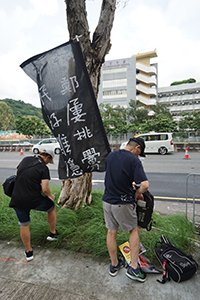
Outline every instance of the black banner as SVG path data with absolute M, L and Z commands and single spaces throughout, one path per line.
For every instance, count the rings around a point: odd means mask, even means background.
M 45 121 L 57 139 L 60 145 L 62 155 L 61 160 L 65 164 L 61 168 L 66 170 L 66 174 L 62 174 L 60 179 L 73 178 L 80 176 L 87 171 L 87 173 L 96 171 L 100 172 L 105 171 L 105 166 L 106 158 L 110 150 L 109 144 L 106 135 L 99 110 L 87 70 L 85 64 L 79 42 L 70 41 L 55 48 L 35 56 L 29 59 L 20 65 L 27 75 L 37 83 L 39 92 L 43 115 Z

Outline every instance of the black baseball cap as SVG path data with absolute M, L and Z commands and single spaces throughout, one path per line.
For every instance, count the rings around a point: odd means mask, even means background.
M 145 147 L 145 143 L 143 138 L 137 137 L 133 137 L 135 138 L 130 138 L 130 141 L 135 141 L 139 146 L 140 144 L 141 151 L 140 156 L 142 157 L 146 157 L 145 152 L 144 154 Z

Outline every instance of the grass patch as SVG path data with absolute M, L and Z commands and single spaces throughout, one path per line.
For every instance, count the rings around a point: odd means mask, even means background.
M 32 246 L 38 246 L 53 247 L 69 249 L 73 251 L 91 254 L 94 257 L 108 257 L 108 253 L 106 243 L 106 238 L 107 230 L 105 226 L 102 203 L 102 191 L 92 190 L 92 202 L 90 206 L 85 205 L 78 209 L 76 212 L 70 209 L 62 208 L 56 206 L 57 218 L 57 229 L 60 236 L 56 242 L 49 243 L 46 239 L 49 232 L 49 227 L 46 218 L 46 213 L 32 210 L 31 213 L 31 225 L 30 223 Z M 140 240 L 147 250 L 146 256 L 150 259 L 155 259 L 154 249 L 157 241 L 159 241 L 161 235 L 163 234 L 178 248 L 187 253 L 192 253 L 195 247 L 194 242 L 195 237 L 193 224 L 187 220 L 184 215 L 177 215 L 161 216 L 154 213 L 154 219 L 157 223 L 149 233 L 144 229 L 139 229 Z M 4 194 L 2 186 L 0 186 L 0 239 L 13 239 L 21 242 L 19 231 L 18 220 L 14 210 L 9 207 L 10 198 Z M 125 233 L 119 228 L 117 236 L 117 242 L 119 245 L 129 240 L 129 233 Z M 60 187 L 55 186 L 51 186 L 52 193 L 56 193 L 57 200 L 60 192 Z

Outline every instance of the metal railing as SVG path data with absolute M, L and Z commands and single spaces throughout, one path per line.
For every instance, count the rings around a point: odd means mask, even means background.
M 200 135 L 199 135 L 189 132 L 188 133 L 176 132 L 177 133 L 173 133 L 173 139 L 174 143 L 200 143 Z M 13 139 L 13 137 L 8 135 L 6 139 L 4 139 L 0 131 L 0 145 L 8 144 L 11 145 L 14 143 L 18 142 L 27 141 L 33 144 L 35 144 L 39 141 L 46 138 L 52 137 L 54 136 L 48 136 L 36 137 L 29 139 L 21 139 L 17 138 Z M 112 135 L 114 134 L 108 134 L 107 136 L 110 144 L 120 144 L 124 142 L 129 140 L 129 138 L 132 138 L 135 134 L 131 132 L 129 132 L 125 134 Z
M 186 178 L 186 217 L 188 217 L 188 198 L 189 188 L 192 188 L 192 196 L 193 212 L 192 221 L 193 225 L 200 225 L 200 223 L 196 222 L 195 221 L 195 217 L 200 217 L 200 215 L 196 213 L 195 206 L 195 199 L 197 199 L 197 197 L 200 197 L 200 173 L 190 173 Z M 191 179 L 192 181 L 192 183 L 188 181 Z

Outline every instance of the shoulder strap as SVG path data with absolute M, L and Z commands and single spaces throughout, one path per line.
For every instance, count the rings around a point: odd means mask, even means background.
M 164 261 L 163 264 L 163 275 L 161 280 L 157 279 L 157 282 L 164 284 L 168 281 L 170 281 L 170 278 L 166 270 L 166 261 Z
M 20 175 L 26 170 L 29 168 L 34 166 L 40 163 L 42 163 L 42 161 L 43 160 L 39 159 L 38 160 L 33 162 L 30 164 L 29 164 L 27 168 L 20 171 L 19 174 L 17 171 L 17 177 L 19 177 L 19 175 Z
M 153 221 L 152 217 L 149 223 L 146 228 L 147 231 L 151 231 L 153 223 L 155 224 L 155 221 Z

